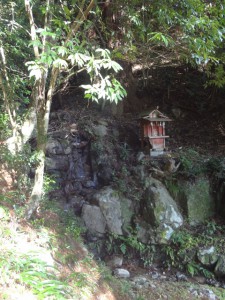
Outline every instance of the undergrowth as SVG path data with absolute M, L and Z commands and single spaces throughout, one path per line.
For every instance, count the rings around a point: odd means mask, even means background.
M 143 243 L 138 239 L 137 232 L 131 228 L 130 229 L 130 233 L 126 236 L 114 235 L 108 235 L 108 239 L 106 240 L 105 247 L 106 252 L 110 255 L 113 254 L 120 254 L 125 256 L 128 260 L 131 259 L 139 260 L 139 263 L 146 267 L 150 266 L 153 262 L 156 250 L 155 245 L 148 245 Z
M 66 281 L 61 280 L 56 276 L 57 268 L 48 265 L 48 264 L 37 257 L 32 253 L 25 255 L 20 255 L 17 253 L 13 253 L 9 251 L 5 251 L 0 254 L 0 260 L 1 284 L 4 285 L 15 281 L 18 283 L 24 284 L 28 287 L 31 288 L 34 294 L 37 295 L 38 299 L 46 299 L 49 297 L 53 297 L 56 299 L 66 299 L 71 296 L 72 290 Z
M 222 176 L 222 173 L 224 176 L 224 158 L 215 157 L 208 154 L 208 155 L 203 154 L 198 151 L 198 149 L 191 148 L 187 148 L 179 151 L 179 157 L 181 164 L 181 166 L 178 171 L 179 174 L 182 175 L 192 178 L 203 175 L 208 176 L 213 174 L 217 176 Z
M 0 298 L 11 300 L 14 292 L 10 287 L 16 288 L 17 299 L 58 300 L 70 299 L 71 300 L 92 300 L 97 299 L 98 295 L 108 294 L 109 299 L 114 299 L 114 293 L 117 300 L 130 298 L 127 296 L 128 290 L 125 291 L 125 284 L 113 277 L 109 271 L 107 276 L 103 266 L 96 263 L 92 255 L 85 247 L 82 240 L 82 236 L 85 231 L 79 220 L 72 214 L 63 211 L 61 207 L 52 201 L 45 199 L 42 204 L 35 219 L 29 222 L 29 223 L 22 219 L 20 215 L 16 215 L 17 211 L 14 207 L 13 203 L 9 203 L 6 198 L 7 207 L 3 204 L 0 209 Z
M 197 254 L 200 249 L 207 249 L 214 246 L 217 254 L 223 253 L 225 245 L 223 235 L 225 232 L 225 227 L 218 225 L 213 221 L 212 221 L 197 227 L 193 229 L 188 228 L 184 228 L 178 231 L 173 233 L 170 243 L 164 246 L 164 251 L 166 255 L 166 258 L 164 262 L 166 267 L 174 267 L 187 272 L 192 276 L 197 275 L 202 275 L 208 278 L 213 278 L 214 276 L 210 267 L 203 266 L 197 257 Z

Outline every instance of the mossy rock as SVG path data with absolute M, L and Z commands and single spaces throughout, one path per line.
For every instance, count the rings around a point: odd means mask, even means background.
M 198 251 L 197 256 L 199 261 L 205 266 L 211 267 L 212 266 L 216 263 L 218 259 L 218 255 L 214 246 L 211 246 L 211 247 L 200 249 Z
M 178 200 L 186 213 L 188 219 L 190 224 L 193 225 L 201 224 L 210 218 L 215 214 L 215 204 L 213 198 L 211 194 L 211 190 L 209 180 L 205 178 L 200 178 L 192 183 L 188 182 L 184 182 L 178 183 L 179 187 L 179 191 Z
M 154 178 L 149 178 L 146 184 L 146 189 L 142 201 L 142 217 L 145 222 L 154 227 L 156 231 L 157 239 L 160 243 L 164 243 L 168 241 L 172 235 L 173 232 L 183 224 L 183 218 L 176 203 L 171 196 L 166 188 L 163 183 L 158 180 Z

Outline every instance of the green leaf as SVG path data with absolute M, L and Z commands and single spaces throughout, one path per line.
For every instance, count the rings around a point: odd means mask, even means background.
M 127 248 L 125 244 L 124 243 L 120 245 L 120 249 L 123 255 L 125 255 L 127 250 Z
M 37 40 L 31 41 L 28 45 L 28 47 L 33 46 L 37 46 L 41 48 L 42 48 L 43 45 L 42 44 L 40 40 L 38 38 Z
M 32 77 L 33 77 L 37 80 L 41 79 L 42 75 L 41 69 L 37 68 L 36 69 L 32 69 L 29 74 L 30 79 Z
M 60 58 L 59 58 L 57 59 L 53 62 L 53 64 L 54 66 L 59 68 L 62 69 L 67 69 L 68 67 L 68 63 L 64 60 Z
M 68 53 L 68 49 L 65 47 L 64 46 L 60 46 L 59 48 L 58 46 L 58 54 L 62 56 L 63 57 Z
M 109 59 L 110 57 L 110 51 L 107 49 L 103 49 L 99 48 L 94 51 L 97 53 L 98 55 L 98 53 L 105 59 Z
M 71 14 L 71 13 L 68 7 L 67 6 L 63 6 L 63 9 L 68 20 L 69 18 L 70 20 Z

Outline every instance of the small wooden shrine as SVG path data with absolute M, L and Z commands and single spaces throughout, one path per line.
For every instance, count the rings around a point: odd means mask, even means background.
M 143 149 L 147 142 L 148 143 L 150 147 L 150 156 L 156 156 L 164 154 L 165 148 L 165 139 L 169 137 L 170 136 L 167 136 L 165 132 L 165 128 L 166 122 L 171 121 L 173 121 L 159 111 L 157 106 L 157 109 L 152 110 L 148 114 L 143 116 L 140 120 L 141 126 L 141 144 Z

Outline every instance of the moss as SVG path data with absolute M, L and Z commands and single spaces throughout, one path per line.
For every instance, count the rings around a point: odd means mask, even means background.
M 123 222 L 123 229 L 125 232 L 129 231 L 130 223 L 131 219 L 133 215 L 133 210 L 131 209 L 131 205 L 132 205 L 131 201 L 125 198 L 123 198 L 120 203 L 121 203 L 121 210 Z
M 179 189 L 180 191 L 176 199 L 179 203 L 188 219 L 191 225 L 202 223 L 214 215 L 215 209 L 215 204 L 212 196 L 210 190 L 210 185 L 209 180 L 203 177 L 199 177 L 194 183 L 186 182 L 178 182 Z

